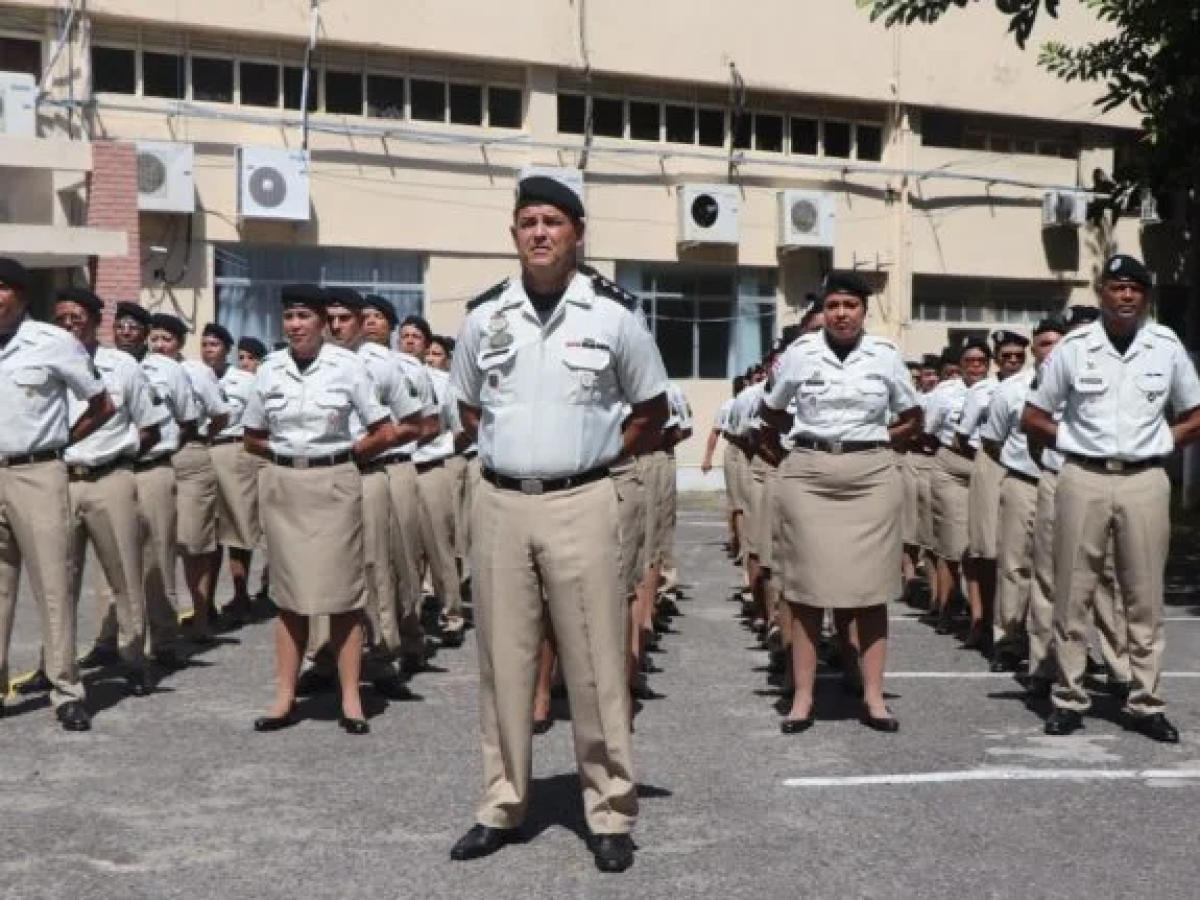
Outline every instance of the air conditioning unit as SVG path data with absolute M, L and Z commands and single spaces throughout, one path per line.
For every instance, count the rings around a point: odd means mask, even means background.
M 0 134 L 11 136 L 28 137 L 37 137 L 37 117 L 36 113 L 37 83 L 33 76 L 27 73 L 9 72 L 0 72 Z
M 1048 191 L 1043 194 L 1042 215 L 1042 228 L 1074 228 L 1082 226 L 1087 223 L 1088 195 L 1080 191 Z
M 798 190 L 788 190 L 778 193 L 778 245 L 780 249 L 809 248 L 832 250 L 835 244 L 836 220 L 836 197 L 833 193 Z
M 193 214 L 196 208 L 196 200 L 194 176 L 194 147 L 190 144 L 161 142 L 137 142 L 137 179 L 139 211 L 150 212 Z
M 682 245 L 738 245 L 740 238 L 741 200 L 740 190 L 734 185 L 681 185 L 678 189 L 678 242 Z
M 581 169 L 565 167 L 556 167 L 532 165 L 524 167 L 519 171 L 517 181 L 519 182 L 531 177 L 548 177 L 568 187 L 578 195 L 582 201 L 585 197 L 584 190 L 584 174 Z
M 243 218 L 305 222 L 310 219 L 309 155 L 307 150 L 297 150 L 269 147 L 243 146 L 238 148 L 238 213 Z

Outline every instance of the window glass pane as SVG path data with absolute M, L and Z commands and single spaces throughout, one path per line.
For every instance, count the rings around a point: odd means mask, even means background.
M 613 137 L 624 137 L 624 103 L 620 100 L 608 98 L 593 98 L 593 133 L 598 136 Z
M 446 85 L 442 82 L 414 79 L 409 82 L 411 108 L 410 115 L 412 119 L 423 121 L 444 122 L 446 117 Z
M 203 102 L 226 103 L 233 103 L 234 65 L 231 59 L 210 58 L 193 56 L 191 61 L 192 69 L 192 95 L 194 100 Z
M 360 72 L 337 71 L 327 70 L 325 74 L 325 111 L 335 114 L 361 116 L 363 112 L 363 78 Z
M 819 152 L 819 126 L 816 120 L 810 119 L 792 118 L 791 123 L 791 152 L 798 155 L 817 156 Z
M 523 122 L 523 91 L 514 88 L 488 87 L 488 123 L 490 127 L 498 128 L 521 129 Z
M 97 92 L 105 92 L 135 95 L 137 90 L 136 77 L 136 56 L 134 50 L 93 46 L 91 55 L 93 90 Z
M 243 105 L 273 108 L 279 107 L 280 95 L 280 69 L 278 65 L 247 62 L 241 62 L 240 67 L 240 101 Z
M 734 118 L 732 141 L 734 149 L 750 149 L 752 145 L 753 127 L 753 116 L 747 112 Z
M 955 149 L 964 147 L 963 140 L 965 121 L 961 115 L 928 111 L 924 111 L 921 116 L 921 135 L 922 145 Z
M 25 73 L 31 75 L 36 79 L 40 79 L 42 75 L 41 42 L 37 40 L 5 37 L 0 37 L 0 71 Z
M 697 143 L 703 146 L 720 148 L 725 146 L 725 116 L 723 111 L 712 109 L 698 109 L 697 114 Z
M 704 300 L 699 303 L 699 322 L 698 327 L 699 353 L 697 378 L 724 378 L 728 376 L 730 344 L 732 331 L 731 313 L 733 306 L 732 301 L 712 301 Z
M 883 146 L 883 132 L 881 126 L 860 124 L 857 127 L 857 156 L 859 160 L 876 162 L 882 160 Z
M 586 119 L 586 101 L 584 97 L 579 95 L 566 95 L 560 94 L 557 99 L 558 114 L 557 119 L 559 132 L 565 134 L 584 134 Z
M 483 89 L 482 85 L 450 84 L 449 89 L 450 111 L 450 120 L 453 124 L 472 125 L 483 126 L 484 109 L 483 102 Z
M 404 118 L 405 81 L 400 77 L 369 75 L 367 79 L 367 115 L 376 118 L 398 120 Z
M 845 159 L 849 158 L 851 154 L 851 124 L 846 122 L 826 121 L 824 125 L 824 153 L 826 157 Z
M 185 95 L 186 77 L 183 57 L 176 55 L 148 51 L 143 53 L 143 92 L 145 96 L 172 99 L 183 99 Z
M 784 149 L 784 120 L 781 116 L 758 114 L 754 118 L 755 128 L 755 148 L 760 151 L 767 152 L 782 153 Z
M 667 105 L 665 109 L 666 139 L 669 143 L 692 144 L 696 142 L 696 112 L 694 108 L 685 106 Z
M 634 140 L 651 141 L 660 141 L 660 108 L 658 104 L 645 102 L 631 101 L 629 105 L 629 137 Z
M 655 337 L 669 377 L 676 378 L 693 378 L 694 304 L 692 300 L 673 300 L 659 298 L 653 326 Z
M 301 100 L 304 71 L 302 67 L 289 66 L 284 68 L 284 105 L 287 110 L 301 110 Z M 310 112 L 317 110 L 319 72 L 314 72 L 310 78 L 307 100 L 307 105 Z

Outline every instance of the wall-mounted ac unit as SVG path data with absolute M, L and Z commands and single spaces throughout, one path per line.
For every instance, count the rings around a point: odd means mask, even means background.
M 811 248 L 831 250 L 835 247 L 836 223 L 836 196 L 832 193 L 801 190 L 788 190 L 778 193 L 778 245 L 779 249 Z
M 140 211 L 168 213 L 191 214 L 195 212 L 196 202 L 194 175 L 194 148 L 192 144 L 159 142 L 137 142 L 137 171 L 138 207 Z
M 238 213 L 243 218 L 304 222 L 310 219 L 309 151 L 269 147 L 243 146 L 238 148 Z
M 16 72 L 0 72 L 0 134 L 11 136 L 28 137 L 37 137 L 36 101 L 37 97 L 37 83 L 33 76 L 26 73 Z
M 1077 228 L 1087 223 L 1088 194 L 1078 191 L 1048 191 L 1043 194 L 1042 215 L 1042 228 Z
M 703 185 L 691 184 L 678 187 L 678 243 L 685 245 L 737 245 L 740 240 L 741 198 L 739 187 L 728 185 Z

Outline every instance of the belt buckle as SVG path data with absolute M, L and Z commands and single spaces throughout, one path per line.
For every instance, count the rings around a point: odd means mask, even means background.
M 538 479 L 521 479 L 519 484 L 521 492 L 527 495 L 540 495 L 544 493 L 544 489 L 542 481 Z
M 841 455 L 844 451 L 843 442 L 840 440 L 833 440 L 835 441 L 830 441 L 828 445 L 830 454 Z
M 68 467 L 68 474 L 73 477 L 80 478 L 86 478 L 90 473 L 88 467 L 81 465 L 73 465 Z
M 1123 472 L 1126 468 L 1126 463 L 1123 461 L 1115 459 L 1106 459 L 1104 465 L 1107 472 Z
M 302 457 L 294 457 L 292 461 L 293 463 L 293 468 L 300 470 L 309 469 L 309 462 L 308 458 Z

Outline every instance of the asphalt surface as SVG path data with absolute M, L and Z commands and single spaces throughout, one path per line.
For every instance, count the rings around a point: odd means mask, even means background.
M 12 700 L 0 730 L 0 898 L 354 898 L 812 897 L 1027 898 L 1196 898 L 1200 841 L 1200 611 L 1192 533 L 1179 534 L 1170 579 L 1166 695 L 1184 742 L 1169 748 L 1123 730 L 1106 698 L 1077 737 L 1048 739 L 1011 677 L 987 675 L 981 658 L 913 620 L 913 610 L 895 605 L 888 688 L 901 733 L 881 736 L 857 724 L 857 707 L 834 678 L 822 681 L 817 727 L 802 736 L 781 736 L 776 693 L 765 684 L 766 655 L 736 619 L 737 605 L 728 600 L 738 573 L 724 558 L 721 514 L 704 503 L 681 511 L 678 545 L 682 577 L 690 585 L 652 683 L 665 697 L 645 703 L 634 739 L 642 805 L 636 866 L 620 877 L 596 872 L 585 844 L 565 703 L 550 734 L 535 739 L 535 788 L 526 841 L 483 861 L 451 863 L 448 848 L 471 823 L 480 785 L 474 647 L 443 651 L 413 684 L 422 701 L 390 705 L 368 696 L 373 734 L 359 739 L 338 730 L 333 697 L 304 703 L 305 722 L 286 732 L 260 736 L 250 728 L 271 697 L 270 624 L 244 627 L 143 699 L 126 698 L 115 679 L 92 681 L 93 732 L 64 734 L 42 698 Z M 35 610 L 25 592 L 12 647 L 16 672 L 35 662 L 38 640 Z M 81 646 L 93 635 L 95 614 L 88 596 L 81 612 Z M 916 783 L 854 784 L 859 776 L 897 776 Z

